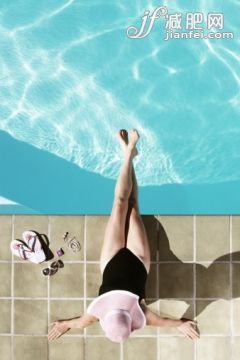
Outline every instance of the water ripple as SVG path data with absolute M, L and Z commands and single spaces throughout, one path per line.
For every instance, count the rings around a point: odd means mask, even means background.
M 3 2 L 0 8 L 0 34 L 1 38 L 0 67 L 0 128 L 16 138 L 48 151 L 76 164 L 82 168 L 99 173 L 106 177 L 116 178 L 122 159 L 120 147 L 116 139 L 116 133 L 119 128 L 136 128 L 140 131 L 139 156 L 134 160 L 140 185 L 172 183 L 210 183 L 240 179 L 239 154 L 240 126 L 239 122 L 240 88 L 238 23 L 231 15 L 234 8 L 240 6 L 237 1 L 232 0 L 227 11 L 223 2 L 201 0 L 198 7 L 203 12 L 224 10 L 225 28 L 236 32 L 235 40 L 170 41 L 164 42 L 160 26 L 156 27 L 148 39 L 141 41 L 129 40 L 126 35 L 127 26 L 137 23 L 146 8 L 153 9 L 160 4 L 156 1 L 134 1 L 128 4 L 105 1 L 92 1 L 86 2 L 74 0 L 63 1 L 59 5 L 52 1 L 35 7 L 33 0 L 28 0 L 27 4 L 31 7 L 31 15 L 10 20 L 9 13 L 14 7 L 15 14 L 23 12 L 24 1 Z M 185 6 L 179 1 L 163 1 L 172 12 L 198 10 L 194 2 Z

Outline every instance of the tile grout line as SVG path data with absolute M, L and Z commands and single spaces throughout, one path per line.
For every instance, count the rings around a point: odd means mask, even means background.
M 50 319 L 50 288 L 50 276 L 47 276 L 47 308 L 48 318 L 47 316 L 48 325 L 49 327 Z M 48 239 L 50 239 L 50 217 L 48 214 Z M 50 358 L 49 349 L 49 341 L 47 341 L 47 353 L 48 359 Z M 48 331 L 48 326 L 47 328 L 47 333 Z
M 14 353 L 13 348 L 14 348 L 13 344 L 14 340 L 14 260 L 13 262 L 14 256 L 12 252 L 12 256 L 11 273 L 11 359 L 14 360 Z M 14 240 L 14 230 L 15 232 L 14 225 L 15 215 L 12 215 L 11 228 L 11 232 L 12 240 Z
M 151 261 L 152 264 L 179 264 L 179 261 L 158 261 L 160 262 L 155 261 Z M 73 263 L 74 264 L 84 264 L 84 261 L 82 260 L 64 260 L 64 263 L 69 264 Z M 212 261 L 206 260 L 203 260 L 199 261 L 199 264 L 212 264 Z M 229 264 L 229 261 L 227 260 L 219 261 L 217 260 L 213 262 L 215 263 L 224 264 Z M 85 262 L 87 262 L 87 264 L 100 264 L 100 261 L 89 261 L 91 260 Z M 14 265 L 15 263 L 20 264 L 25 264 L 25 262 L 20 260 L 13 260 Z M 12 262 L 11 260 L 0 260 L 0 263 L 7 263 L 11 264 Z M 187 260 L 183 262 L 185 263 L 183 264 L 192 264 L 195 262 Z M 233 264 L 234 263 L 240 264 L 240 260 L 232 260 Z
M 229 218 L 229 224 L 230 250 L 230 274 L 229 272 L 230 278 L 230 335 L 231 339 L 230 344 L 231 342 L 230 353 L 230 359 L 232 360 L 233 358 L 233 353 L 232 349 L 233 341 L 233 332 L 234 334 L 233 327 L 233 286 L 232 261 L 232 249 L 233 251 L 232 242 L 232 215 L 230 215 Z
M 120 360 L 123 360 L 124 355 L 123 354 L 123 343 L 118 344 L 120 345 Z
M 225 338 L 229 339 L 229 335 L 228 334 L 224 334 L 206 333 L 207 334 L 202 334 L 201 336 L 206 338 L 210 337 L 217 338 Z M 20 336 L 29 337 L 39 337 L 44 338 L 47 336 L 44 334 L 27 334 L 21 333 L 23 334 L 16 334 L 13 336 L 18 337 L 22 337 Z M 169 338 L 176 337 L 186 339 L 185 335 L 170 334 L 166 334 L 162 333 L 160 337 Z M 131 337 L 133 338 L 156 338 L 157 340 L 157 334 L 155 335 L 143 334 L 145 335 L 135 335 Z M 69 335 L 64 335 L 63 338 L 84 338 L 84 334 L 67 334 Z M 105 335 L 90 334 L 86 334 L 86 338 L 90 338 L 92 337 L 97 338 L 101 338 L 106 339 Z M 11 334 L 1 333 L 0 334 L 1 337 L 11 337 Z M 236 337 L 240 339 L 240 335 L 236 335 Z
M 193 303 L 194 319 L 197 320 L 196 317 L 196 215 L 193 215 L 193 263 L 194 261 L 193 268 Z M 194 339 L 194 359 L 197 360 L 197 339 Z
M 83 243 L 84 249 L 84 261 L 83 266 L 84 264 L 83 275 L 84 293 L 84 314 L 86 313 L 87 303 L 86 299 L 87 297 L 87 293 L 86 295 L 87 289 L 87 280 L 86 257 L 86 250 L 87 240 L 86 242 L 87 234 L 87 218 L 85 214 L 84 217 L 84 245 Z M 87 342 L 87 331 L 84 327 L 83 336 L 84 341 L 83 339 L 84 345 L 83 343 L 84 349 L 84 360 L 88 359 L 87 358 L 86 346 Z
M 159 299 L 160 290 L 159 277 L 159 252 L 160 248 L 159 243 L 160 243 L 159 232 L 160 225 L 159 224 L 159 215 L 157 215 L 157 251 L 157 267 L 156 265 L 157 271 L 157 298 Z M 161 356 L 159 346 L 159 341 L 160 331 L 158 326 L 157 328 L 157 360 L 161 360 Z M 158 308 L 158 312 L 160 315 L 160 301 L 158 301 L 158 305 L 157 310 Z
M 51 297 L 51 300 L 56 300 L 67 301 L 71 300 L 72 301 L 84 301 L 84 298 L 79 297 L 70 298 L 72 297 L 67 298 L 59 297 Z M 30 297 L 14 297 L 15 300 L 30 300 L 34 301 L 41 300 L 48 300 L 48 297 L 34 297 L 36 298 Z M 184 298 L 175 297 L 171 298 L 164 298 L 164 300 L 170 300 L 189 301 L 193 301 L 193 298 Z M 196 298 L 196 300 L 203 301 L 205 300 L 210 301 L 215 301 L 222 300 L 222 297 L 218 297 L 220 298 Z M 13 298 L 11 297 L 0 297 L 0 300 L 10 300 Z M 155 296 L 154 298 L 146 298 L 146 300 L 151 301 L 152 301 L 156 300 Z M 86 300 L 92 301 L 95 299 L 93 298 L 86 298 Z
M 120 348 L 120 352 L 119 356 L 120 360 L 124 360 L 124 344 L 122 343 L 119 344 Z

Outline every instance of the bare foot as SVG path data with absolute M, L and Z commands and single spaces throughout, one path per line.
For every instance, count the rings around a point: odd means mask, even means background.
M 129 152 L 130 152 L 133 157 L 137 155 L 138 153 L 138 152 L 135 146 L 139 138 L 139 134 L 138 134 L 137 130 L 134 129 L 130 130 L 131 138 L 130 143 L 128 137 L 128 133 L 125 129 L 121 129 L 118 133 L 118 138 L 123 149 L 124 153 Z
M 121 131 L 120 129 L 117 135 L 123 150 L 125 152 L 127 148 L 128 142 L 128 133 L 125 129 L 121 129 Z
M 138 152 L 136 148 L 136 143 L 137 143 L 139 139 L 139 135 L 136 129 L 131 129 L 130 132 L 130 140 L 127 147 L 128 147 L 128 148 L 131 152 L 132 150 L 133 156 L 135 156 L 139 153 Z

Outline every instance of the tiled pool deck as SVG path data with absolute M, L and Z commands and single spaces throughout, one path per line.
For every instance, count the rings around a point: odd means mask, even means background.
M 146 300 L 150 308 L 164 316 L 179 318 L 183 316 L 197 320 L 201 339 L 193 341 L 187 338 L 176 329 L 147 327 L 133 333 L 128 341 L 121 345 L 110 341 L 106 338 L 98 322 L 82 331 L 72 330 L 56 341 L 49 343 L 47 339 L 48 324 L 57 319 L 72 317 L 83 314 L 91 300 L 97 296 L 101 279 L 99 260 L 104 230 L 109 216 L 51 216 L 1 215 L 0 220 L 0 274 L 2 280 L 0 284 L 0 359 L 5 360 L 63 360 L 67 359 L 76 360 L 105 360 L 109 359 L 128 360 L 239 360 L 240 348 L 240 216 L 163 216 L 153 215 L 143 216 L 149 239 L 151 251 L 151 267 L 146 290 Z M 81 250 L 75 253 L 67 248 L 65 255 L 61 257 L 65 265 L 52 277 L 44 277 L 41 272 L 49 263 L 35 264 L 20 260 L 11 254 L 9 246 L 11 239 L 22 239 L 22 231 L 31 229 L 45 235 L 50 240 L 50 248 L 53 253 L 63 244 L 62 236 L 67 230 L 81 242 Z

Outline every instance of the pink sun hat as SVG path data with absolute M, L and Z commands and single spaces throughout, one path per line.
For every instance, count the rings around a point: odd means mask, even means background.
M 112 341 L 117 342 L 121 342 L 126 340 L 130 335 L 132 331 L 142 328 L 146 325 L 146 319 L 144 314 L 138 302 L 139 296 L 128 291 L 122 290 L 113 290 L 99 296 L 91 302 L 87 309 L 87 313 L 88 313 L 98 318 L 101 326 L 105 332 L 106 336 Z

